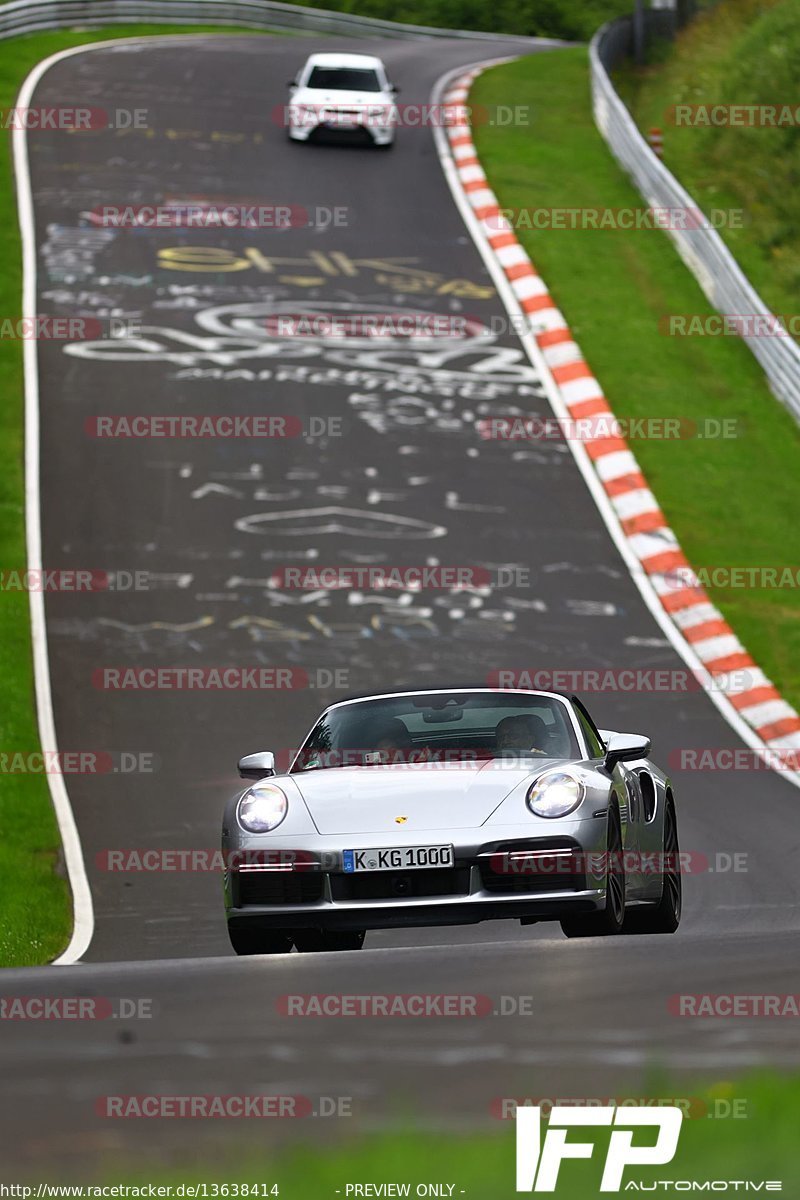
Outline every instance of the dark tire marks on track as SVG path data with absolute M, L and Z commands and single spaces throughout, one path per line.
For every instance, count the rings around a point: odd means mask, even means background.
M 40 345 L 44 564 L 146 571 L 165 577 L 150 591 L 46 597 L 56 723 L 61 747 L 144 751 L 158 756 L 154 774 L 68 779 L 86 855 L 98 921 L 89 958 L 114 965 L 3 976 L 7 995 L 47 988 L 71 993 L 154 996 L 157 1019 L 137 1025 L 124 1048 L 112 1024 L 31 1028 L 17 1044 L 18 1076 L 4 1092 L 20 1165 L 43 1143 L 23 1131 L 40 1122 L 53 1163 L 83 1165 L 101 1148 L 131 1154 L 146 1142 L 164 1156 L 186 1150 L 180 1122 L 98 1124 L 91 1105 L 101 1091 L 157 1091 L 347 1090 L 388 1119 L 396 1084 L 419 1110 L 440 1092 L 467 1097 L 476 1066 L 455 1027 L 433 1029 L 453 1050 L 440 1056 L 436 1088 L 427 1071 L 397 1075 L 403 1054 L 426 1054 L 426 1038 L 367 1023 L 373 1054 L 347 1057 L 354 1035 L 326 1022 L 323 1066 L 309 1036 L 274 1019 L 274 995 L 283 990 L 359 990 L 529 993 L 557 1018 L 534 1032 L 523 1018 L 483 1036 L 494 1094 L 607 1086 L 627 1062 L 634 1079 L 652 1057 L 680 1069 L 712 1070 L 731 1032 L 723 1029 L 711 1057 L 665 1015 L 672 992 L 779 986 L 787 960 L 784 931 L 796 927 L 795 790 L 774 775 L 690 775 L 676 779 L 684 850 L 748 852 L 747 872 L 689 876 L 685 923 L 675 939 L 619 939 L 613 946 L 566 944 L 554 929 L 491 923 L 463 930 L 373 934 L 359 956 L 213 962 L 227 951 L 218 878 L 207 874 L 121 875 L 99 870 L 96 857 L 115 847 L 215 847 L 221 803 L 241 751 L 292 746 L 335 690 L 220 694 L 104 692 L 91 686 L 92 672 L 103 666 L 283 665 L 349 671 L 348 691 L 401 683 L 478 680 L 497 667 L 683 667 L 639 599 L 568 452 L 477 441 L 473 419 L 510 405 L 544 415 L 547 406 L 512 337 L 499 338 L 504 370 L 475 371 L 484 350 L 438 366 L 393 350 L 388 358 L 331 346 L 302 361 L 282 351 L 246 361 L 226 334 L 212 346 L 211 309 L 259 321 L 277 302 L 420 308 L 490 319 L 503 311 L 446 188 L 429 132 L 402 130 L 392 153 L 288 145 L 268 116 L 305 53 L 325 43 L 225 37 L 111 46 L 56 64 L 37 88 L 36 102 L 148 106 L 151 128 L 140 133 L 31 136 L 42 312 L 141 315 L 151 342 L 182 361 L 141 353 L 130 363 L 69 355 L 56 343 Z M 388 562 L 515 563 L 530 570 L 530 583 L 476 598 L 428 595 L 390 606 L 274 595 L 259 581 L 314 545 L 318 563 Z M 121 232 L 112 240 L 67 236 L 98 203 L 147 203 L 188 194 L 349 208 L 349 225 L 329 231 Z M 83 434 L 84 420 L 97 415 L 221 412 L 340 416 L 344 436 L 315 442 L 98 442 Z M 649 732 L 659 762 L 676 746 L 735 746 L 736 740 L 706 697 L 696 694 L 587 697 L 600 725 Z M 380 539 L 370 532 L 251 534 L 235 528 L 248 515 L 321 508 L 356 510 L 446 527 L 446 535 L 429 540 Z M 358 44 L 383 54 L 407 101 L 426 100 L 438 75 L 485 52 L 462 43 Z M 164 268 L 160 250 L 211 244 L 250 264 L 244 270 L 195 273 Z M 784 1024 L 737 1026 L 739 1064 L 780 1058 Z M 595 1029 L 595 1046 L 566 1054 L 570 1030 Z M 453 1119 L 482 1125 L 487 1096 L 477 1108 L 461 1101 Z M 636 1046 L 618 1051 L 623 1010 Z M 514 1039 L 525 1041 L 528 1063 L 514 1066 Z M 551 1060 L 558 1035 L 568 1069 Z
M 132 133 L 42 134 L 30 138 L 43 312 L 114 311 L 142 318 L 149 353 L 133 344 L 128 362 L 109 361 L 110 343 L 76 358 L 54 342 L 41 347 L 44 562 L 145 570 L 161 576 L 147 592 L 47 597 L 57 729 L 61 745 L 154 753 L 157 772 L 69 780 L 98 912 L 93 959 L 145 958 L 226 951 L 217 877 L 200 874 L 121 875 L 97 869 L 96 860 L 110 847 L 215 847 L 220 798 L 234 782 L 230 769 L 242 750 L 291 747 L 323 703 L 343 694 L 330 688 L 273 693 L 104 692 L 92 686 L 92 672 L 105 665 L 287 665 L 347 673 L 348 692 L 412 682 L 480 680 L 496 667 L 680 667 L 632 585 L 565 448 L 480 442 L 473 429 L 476 415 L 509 410 L 547 412 L 539 385 L 512 336 L 441 360 L 407 351 L 269 343 L 260 331 L 267 314 L 299 303 L 412 308 L 491 321 L 502 309 L 450 198 L 427 130 L 402 130 L 390 155 L 361 148 L 289 145 L 270 114 L 285 98 L 285 80 L 316 42 L 197 38 L 92 51 L 53 66 L 37 89 L 37 100 L 149 108 L 149 129 Z M 783 910 L 757 907 L 797 896 L 791 864 L 760 870 L 758 849 L 774 852 L 773 824 L 791 814 L 795 792 L 775 776 L 706 774 L 678 780 L 683 846 L 694 851 L 750 850 L 750 874 L 688 879 L 687 925 L 770 927 Z M 280 563 L 421 562 L 432 557 L 444 563 L 514 563 L 529 571 L 529 585 L 496 589 L 490 597 L 428 593 L 389 605 L 385 596 L 271 594 L 262 583 Z M 63 251 L 84 213 L 102 204 L 145 204 L 189 195 L 346 209 L 346 228 L 212 231 L 157 230 L 90 231 L 77 258 Z M 220 412 L 339 417 L 342 437 L 272 441 L 96 441 L 84 435 L 84 420 L 97 415 Z M 736 739 L 703 695 L 590 696 L 600 725 L 646 730 L 662 763 L 678 745 L 735 745 Z M 475 57 L 469 45 L 378 44 L 406 101 L 424 102 L 441 70 Z M 239 532 L 235 523 L 247 516 L 333 508 L 366 515 L 266 522 L 273 534 Z M 446 529 L 446 536 L 420 539 L 373 536 L 375 513 Z M 212 246 L 222 271 L 172 270 Z M 355 531 L 308 535 L 308 522 Z M 414 935 L 374 935 L 372 942 L 415 941 Z M 497 936 L 484 925 L 469 940 Z

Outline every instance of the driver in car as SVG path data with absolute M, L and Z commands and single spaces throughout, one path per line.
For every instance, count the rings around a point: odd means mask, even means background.
M 549 739 L 546 725 L 542 718 L 534 714 L 522 714 L 503 718 L 496 727 L 495 734 L 496 749 L 507 754 L 515 752 L 527 754 L 546 755 L 550 752 L 545 748 Z
M 365 764 L 372 762 L 389 763 L 409 761 L 409 753 L 413 748 L 413 741 L 404 723 L 398 718 L 392 718 L 384 723 L 371 734 L 370 745 L 374 748 L 363 755 Z

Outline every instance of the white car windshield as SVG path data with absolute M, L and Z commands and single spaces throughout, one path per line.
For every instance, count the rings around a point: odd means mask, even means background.
M 380 81 L 375 70 L 349 67 L 338 68 L 315 66 L 312 70 L 305 87 L 328 91 L 335 90 L 365 92 L 378 92 L 382 90 Z
M 298 754 L 293 772 L 339 766 L 375 766 L 414 762 L 459 762 L 506 758 L 581 758 L 566 704 L 555 697 L 532 694 L 468 692 L 413 693 L 360 701 L 333 708 L 323 716 Z

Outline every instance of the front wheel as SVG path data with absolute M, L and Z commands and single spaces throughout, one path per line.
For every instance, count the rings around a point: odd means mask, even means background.
M 623 932 L 636 934 L 659 934 L 675 932 L 680 924 L 682 905 L 682 880 L 680 868 L 679 847 L 676 816 L 671 798 L 666 805 L 664 821 L 664 860 L 662 894 L 658 903 L 631 909 L 626 916 Z
M 293 936 L 294 944 L 299 952 L 341 951 L 352 950 L 357 950 L 362 947 L 365 937 L 365 930 L 350 931 L 306 929 L 296 931 Z
M 231 945 L 236 954 L 241 956 L 250 955 L 290 953 L 292 947 L 292 938 L 286 931 L 252 930 L 245 928 L 229 926 L 228 932 Z
M 609 808 L 606 863 L 606 899 L 604 908 L 596 912 L 562 918 L 560 923 L 563 933 L 569 938 L 617 935 L 622 931 L 625 914 L 626 883 L 622 858 L 622 841 L 619 811 L 615 805 Z

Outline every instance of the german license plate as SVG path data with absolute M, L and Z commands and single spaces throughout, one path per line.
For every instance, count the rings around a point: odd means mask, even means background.
M 348 874 L 368 871 L 391 871 L 426 868 L 445 868 L 454 866 L 454 851 L 452 845 L 436 845 L 432 846 L 394 847 L 359 850 L 344 850 L 343 855 L 343 871 Z

